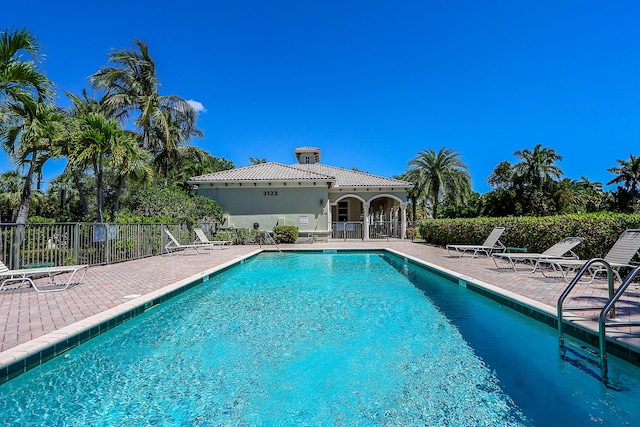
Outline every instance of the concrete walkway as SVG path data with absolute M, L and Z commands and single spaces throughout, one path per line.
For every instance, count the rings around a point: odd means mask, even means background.
M 0 360 L 15 347 L 131 301 L 212 268 L 245 256 L 257 250 L 258 246 L 234 246 L 229 249 L 215 249 L 200 255 L 159 256 L 116 264 L 89 268 L 84 282 L 61 292 L 37 293 L 28 287 L 0 292 Z M 405 241 L 371 242 L 354 241 L 287 245 L 282 245 L 281 249 L 378 248 L 389 248 L 467 277 L 471 281 L 480 282 L 501 289 L 531 306 L 539 307 L 549 313 L 555 313 L 556 300 L 567 285 L 560 279 L 545 278 L 542 274 L 515 273 L 511 270 L 498 270 L 490 258 L 451 258 L 443 248 Z M 607 297 L 607 283 L 602 280 L 590 285 L 582 285 L 573 293 L 576 297 L 570 304 L 603 304 Z M 618 308 L 618 317 L 625 320 L 631 318 L 640 320 L 640 288 L 635 284 Z M 623 329 L 621 337 L 627 344 L 640 349 L 640 327 Z M 597 312 L 580 313 L 589 319 L 597 319 Z

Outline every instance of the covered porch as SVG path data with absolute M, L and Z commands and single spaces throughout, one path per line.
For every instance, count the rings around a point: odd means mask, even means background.
M 329 219 L 330 217 L 331 231 L 330 238 L 336 240 L 349 240 L 353 239 L 366 241 L 378 239 L 405 239 L 407 226 L 406 203 L 397 196 L 389 194 L 382 194 L 376 195 L 367 200 L 356 194 L 346 194 L 331 203 Z

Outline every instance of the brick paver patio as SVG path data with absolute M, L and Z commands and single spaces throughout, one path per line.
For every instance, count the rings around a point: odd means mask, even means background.
M 221 250 L 217 249 L 198 255 L 159 256 L 116 264 L 89 268 L 84 282 L 61 292 L 37 293 L 31 288 L 25 288 L 0 292 L 0 352 L 5 352 L 17 346 L 132 300 L 138 295 L 144 295 L 222 264 L 242 257 L 256 250 L 258 246 L 234 246 L 229 249 Z M 354 241 L 288 245 L 282 249 L 366 248 L 389 248 L 471 278 L 513 293 L 542 305 L 549 313 L 555 313 L 556 300 L 567 285 L 560 279 L 545 278 L 542 274 L 515 273 L 511 270 L 498 270 L 490 258 L 451 258 L 443 248 L 405 241 L 373 242 Z M 576 297 L 572 303 L 587 304 L 605 300 L 607 295 L 606 282 L 602 280 L 590 285 L 582 285 L 573 293 Z M 625 319 L 631 317 L 640 320 L 640 290 L 635 284 L 618 308 L 618 317 Z M 626 328 L 625 340 L 640 348 L 640 328 Z M 588 312 L 585 316 L 597 320 L 597 312 Z

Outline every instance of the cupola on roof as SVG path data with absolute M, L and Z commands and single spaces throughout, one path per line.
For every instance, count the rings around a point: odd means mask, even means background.
M 321 149 L 314 147 L 300 147 L 294 149 L 294 153 L 299 164 L 313 164 L 321 161 Z

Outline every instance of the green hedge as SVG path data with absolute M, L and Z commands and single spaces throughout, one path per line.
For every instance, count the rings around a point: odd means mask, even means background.
M 278 225 L 273 227 L 273 231 L 275 236 L 276 243 L 294 243 L 297 241 L 299 234 L 298 227 L 294 226 L 284 225 Z
M 454 244 L 481 244 L 495 226 L 505 226 L 505 231 L 499 240 L 506 246 L 527 248 L 528 252 L 538 253 L 547 249 L 564 237 L 572 236 L 585 238 L 584 242 L 575 248 L 574 252 L 584 259 L 604 256 L 625 229 L 640 229 L 640 214 L 631 214 L 598 213 L 600 214 L 578 214 L 542 217 L 516 217 L 424 220 L 419 223 L 420 234 L 426 242 L 438 245 Z

